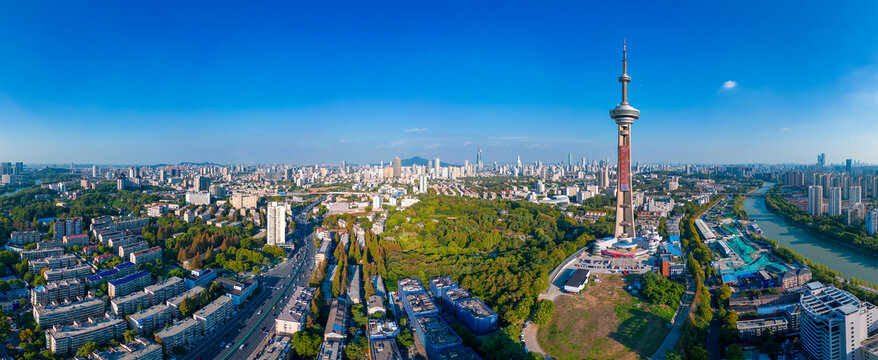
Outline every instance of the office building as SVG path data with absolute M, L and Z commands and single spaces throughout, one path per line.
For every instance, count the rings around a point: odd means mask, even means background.
M 139 272 L 114 280 L 108 281 L 108 292 L 110 297 L 112 298 L 124 296 L 141 290 L 152 282 L 152 278 L 149 272 L 145 271 L 139 271 Z
M 430 297 L 426 292 L 407 293 L 406 296 L 401 299 L 406 312 L 411 319 L 416 319 L 414 318 L 429 316 L 438 314 L 438 309 Z
M 823 187 L 819 185 L 814 185 L 808 187 L 808 214 L 812 216 L 821 216 L 823 213 Z
M 166 328 L 155 333 L 155 338 L 163 347 L 165 353 L 170 354 L 175 348 L 184 346 L 194 342 L 202 333 L 201 327 L 199 322 L 193 318 L 187 318 L 176 323 L 170 327 Z
M 73 326 L 54 326 L 46 330 L 47 347 L 56 355 L 64 355 L 73 353 L 88 342 L 94 342 L 100 345 L 112 339 L 122 339 L 124 333 L 127 329 L 127 325 L 123 319 L 103 319 L 96 322 L 81 323 Z
M 75 218 L 62 219 L 58 219 L 54 220 L 53 225 L 53 239 L 56 241 L 62 241 L 64 236 L 69 235 L 76 235 L 82 233 L 82 217 L 73 217 Z
M 217 278 L 218 274 L 216 270 L 211 269 L 194 269 L 190 270 L 190 275 L 185 278 L 186 287 L 190 289 L 197 287 L 203 287 L 207 288 L 212 281 Z
M 103 317 L 106 309 L 106 305 L 102 299 L 88 299 L 78 302 L 66 303 L 59 305 L 44 305 L 35 306 L 32 311 L 36 323 L 45 328 L 54 325 L 63 325 L 81 321 L 91 318 Z
M 367 336 L 370 342 L 380 339 L 393 339 L 401 332 L 395 321 L 386 319 L 376 319 L 368 319 L 367 326 Z
M 295 333 L 304 329 L 307 322 L 307 317 L 310 312 L 310 305 L 317 288 L 296 287 L 290 299 L 275 319 L 275 332 L 280 335 L 290 336 Z
M 847 292 L 831 286 L 826 286 L 818 282 L 807 283 L 805 291 L 801 297 L 801 347 L 810 358 L 824 360 L 834 359 L 853 360 L 858 359 L 858 350 L 870 330 L 874 330 L 878 313 L 878 308 L 868 302 L 862 302 L 853 295 Z
M 209 192 L 205 191 L 201 192 L 187 192 L 185 195 L 185 201 L 187 204 L 200 205 L 209 205 L 211 201 L 211 196 Z
M 286 208 L 283 203 L 271 202 L 267 208 L 267 245 L 281 245 L 286 243 Z
M 185 283 L 181 278 L 174 276 L 156 284 L 151 285 L 144 287 L 144 292 L 149 296 L 150 304 L 155 305 L 163 303 L 167 300 L 179 295 L 186 290 Z
M 217 199 L 225 198 L 226 197 L 226 193 L 225 186 L 220 184 L 212 184 L 209 188 L 209 192 L 212 198 Z
M 458 287 L 456 288 L 448 289 L 443 292 L 442 299 L 442 304 L 445 309 L 456 309 L 457 303 L 462 300 L 472 297 L 472 294 L 465 289 Z
M 392 164 L 392 177 L 396 179 L 400 178 L 402 173 L 401 164 L 401 159 L 398 157 L 394 157 Z
M 206 332 L 211 332 L 216 330 L 231 316 L 234 309 L 233 300 L 229 297 L 225 296 L 221 296 L 193 314 L 193 318 L 199 322 L 203 331 Z
M 442 295 L 446 290 L 454 288 L 459 286 L 448 276 L 441 276 L 439 277 L 430 278 L 429 289 L 430 294 L 433 298 L 440 299 Z
M 134 313 L 128 316 L 128 322 L 130 329 L 137 331 L 141 335 L 147 335 L 164 328 L 166 324 L 172 323 L 174 315 L 173 309 L 168 306 L 163 304 L 159 304 Z
M 841 215 L 842 209 L 842 188 L 838 187 L 831 187 L 829 195 L 828 216 L 837 216 Z
M 243 282 L 239 282 L 222 277 L 218 277 L 214 280 L 224 287 L 227 291 L 226 295 L 232 298 L 237 306 L 245 302 L 248 298 L 258 286 L 258 281 L 254 279 L 244 279 Z
M 457 347 L 440 351 L 438 355 L 437 360 L 482 360 L 472 349 L 464 347 Z
M 203 176 L 196 176 L 193 182 L 193 186 L 192 190 L 196 192 L 204 192 L 209 191 L 210 182 L 211 182 L 210 178 Z
M 457 309 L 456 314 L 459 320 L 465 324 L 470 330 L 479 335 L 493 331 L 497 329 L 498 315 L 478 298 L 468 298 L 457 303 Z
M 433 316 L 423 317 L 411 320 L 416 334 L 426 350 L 428 359 L 433 359 L 438 358 L 441 351 L 446 350 L 460 346 L 462 342 L 461 340 L 440 316 L 434 315 Z

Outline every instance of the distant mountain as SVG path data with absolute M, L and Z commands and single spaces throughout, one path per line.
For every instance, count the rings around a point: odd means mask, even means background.
M 427 166 L 431 160 L 427 159 L 417 156 L 411 158 L 405 159 L 401 159 L 401 166 L 413 166 L 411 165 Z M 460 165 L 443 162 L 440 160 L 441 166 L 445 167 L 450 166 L 458 166 Z M 392 165 L 392 160 L 391 163 Z
M 202 162 L 198 163 L 192 162 L 182 162 L 178 165 L 185 166 L 220 166 L 222 165 L 210 162 Z

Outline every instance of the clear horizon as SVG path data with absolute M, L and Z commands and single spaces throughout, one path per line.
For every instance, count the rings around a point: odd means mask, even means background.
M 849 159 L 878 164 L 878 45 L 871 36 L 878 32 L 877 3 L 807 4 L 785 1 L 767 4 L 713 4 L 694 2 L 674 7 L 646 2 L 601 4 L 461 3 L 418 3 L 400 2 L 325 4 L 148 3 L 5 3 L 0 9 L 0 107 L 0 161 L 20 161 L 31 164 L 146 164 L 194 162 L 266 164 L 281 163 L 369 163 L 396 157 L 440 158 L 451 163 L 474 162 L 477 147 L 481 145 L 486 163 L 501 162 L 566 162 L 566 157 L 615 160 L 616 127 L 608 113 L 620 100 L 621 40 L 627 38 L 631 81 L 630 102 L 643 113 L 632 129 L 632 161 L 641 163 L 760 164 L 812 164 L 819 153 L 827 153 L 827 164 Z

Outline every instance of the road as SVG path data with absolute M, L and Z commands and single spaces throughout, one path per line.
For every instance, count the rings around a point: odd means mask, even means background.
M 270 330 L 274 325 L 274 320 L 285 304 L 284 296 L 292 295 L 294 285 L 306 286 L 315 266 L 314 257 L 316 252 L 312 235 L 312 227 L 307 223 L 298 223 L 293 236 L 297 241 L 294 253 L 288 261 L 280 264 L 261 276 L 260 281 L 263 285 L 263 291 L 248 302 L 243 309 L 238 309 L 238 315 L 217 331 L 200 340 L 198 347 L 184 356 L 182 360 L 212 359 L 231 360 L 246 360 L 257 351 L 257 347 L 265 335 L 262 330 Z M 232 343 L 229 348 L 220 348 L 221 343 Z

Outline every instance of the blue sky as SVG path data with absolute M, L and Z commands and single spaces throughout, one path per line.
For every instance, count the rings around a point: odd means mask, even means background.
M 818 152 L 826 152 L 830 163 L 849 158 L 878 163 L 878 2 L 761 1 L 664 3 L 660 2 L 562 2 L 381 1 L 307 2 L 159 1 L 139 2 L 6 2 L 0 3 L 0 158 L 35 163 L 170 163 L 192 161 L 259 163 L 370 162 L 418 155 L 453 162 L 474 161 L 477 147 L 482 146 L 486 161 L 564 161 L 568 157 L 613 158 L 616 127 L 607 113 L 619 101 L 620 45 L 624 37 L 629 45 L 630 102 L 643 112 L 633 129 L 634 161 L 673 163 L 813 162 Z

